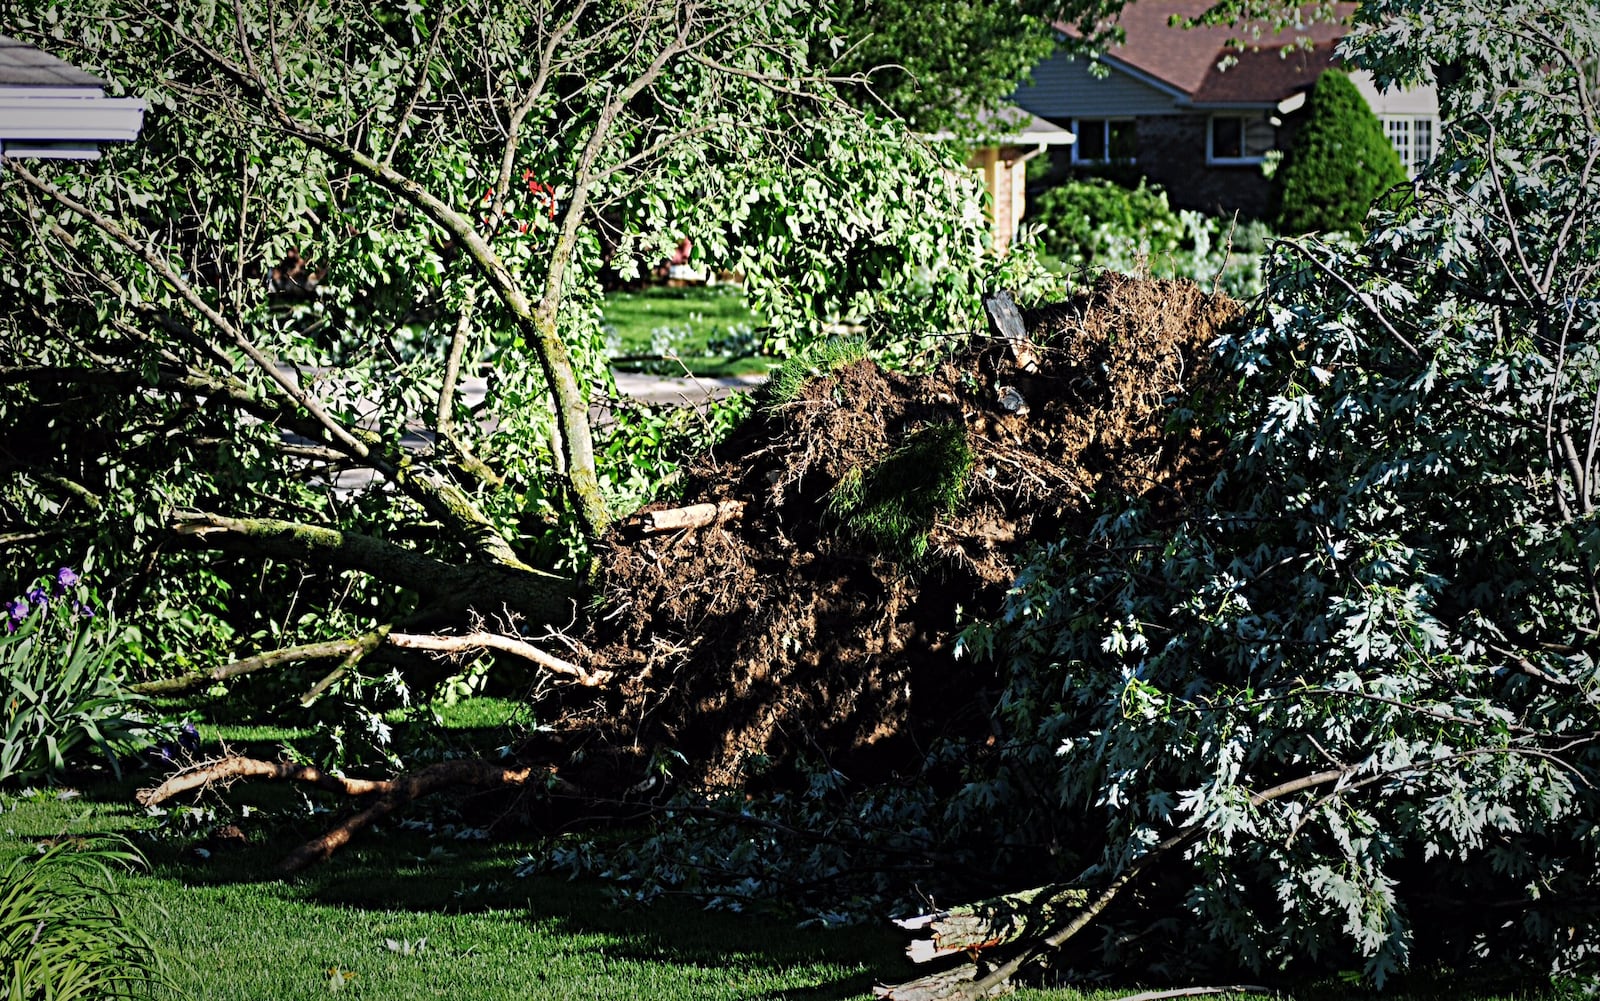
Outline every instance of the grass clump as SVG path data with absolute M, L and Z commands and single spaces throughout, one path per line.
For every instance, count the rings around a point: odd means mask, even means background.
M 875 467 L 851 470 L 832 488 L 827 511 L 853 536 L 868 541 L 886 553 L 912 560 L 920 559 L 926 551 L 929 534 L 937 517 L 953 512 L 963 498 L 974 458 L 961 423 L 945 422 L 922 427 Z
M 14 857 L 0 877 L 0 965 L 5 981 L 5 996 L 16 1001 L 134 998 L 172 989 L 165 970 L 149 939 L 129 922 L 120 908 L 113 874 L 142 864 L 142 858 L 121 838 L 83 847 L 74 840 L 60 839 L 37 854 Z
M 814 379 L 827 376 L 850 364 L 860 361 L 868 357 L 867 345 L 862 341 L 845 339 L 831 339 L 811 344 L 773 369 L 765 386 L 764 400 L 767 408 L 777 408 L 795 402 L 806 384 Z

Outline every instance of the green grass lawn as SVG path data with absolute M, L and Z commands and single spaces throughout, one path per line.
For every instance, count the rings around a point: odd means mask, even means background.
M 667 375 L 683 375 L 686 369 L 699 377 L 766 373 L 770 361 L 758 355 L 764 319 L 747 307 L 742 286 L 718 285 L 714 286 L 650 287 L 634 292 L 616 292 L 606 297 L 604 316 L 617 368 Z
M 118 877 L 126 913 L 158 943 L 186 995 L 207 1001 L 295 1001 L 331 995 L 395 1001 L 430 998 L 512 1001 L 568 999 L 787 999 L 791 1001 L 865 1001 L 875 983 L 908 981 L 920 973 L 901 956 L 903 940 L 885 923 L 836 931 L 797 929 L 793 922 L 771 917 L 708 912 L 688 898 L 644 908 L 616 906 L 600 887 L 544 875 L 517 877 L 518 861 L 537 845 L 457 839 L 443 822 L 432 833 L 397 822 L 361 834 L 332 860 L 294 878 L 274 879 L 272 865 L 300 842 L 327 829 L 341 805 L 329 799 L 312 815 L 300 790 L 281 786 L 236 787 L 229 800 L 252 805 L 248 816 L 222 810 L 214 797 L 155 816 L 134 805 L 133 791 L 160 780 L 159 772 L 145 771 L 115 783 L 106 778 L 78 788 L 0 793 L 0 866 L 56 836 L 126 835 L 150 861 L 149 871 Z M 464 747 L 491 747 L 519 708 L 513 701 L 478 698 L 438 708 L 448 730 Z M 202 724 L 206 755 L 228 746 L 268 756 L 308 735 L 292 728 Z M 1547 989 L 1494 990 L 1414 977 L 1412 993 L 1387 996 L 1404 1001 L 1485 1001 L 1496 996 L 1551 1001 L 1560 995 Z M 1019 991 L 1020 1001 L 1109 1001 L 1141 990 L 1128 983 L 1093 990 Z M 1324 985 L 1292 993 L 1305 1001 L 1372 997 L 1362 990 Z M 247 837 L 244 842 L 206 837 L 219 824 L 232 818 Z

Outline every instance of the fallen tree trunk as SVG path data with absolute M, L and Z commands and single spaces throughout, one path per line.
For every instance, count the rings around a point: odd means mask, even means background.
M 353 796 L 377 795 L 377 801 L 297 848 L 277 864 L 278 871 L 291 874 L 329 857 L 361 831 L 416 799 L 447 788 L 518 787 L 548 775 L 548 770 L 528 767 L 509 768 L 474 759 L 438 762 L 411 773 L 384 780 L 351 779 L 325 772 L 313 766 L 233 756 L 202 763 L 171 776 L 158 787 L 139 791 L 135 798 L 143 806 L 156 806 L 180 794 L 248 778 L 301 782 L 327 791 Z
M 889 1001 L 965 1001 L 994 995 L 999 990 L 1008 990 L 1011 978 L 1026 965 L 1049 951 L 1058 949 L 1090 924 L 1114 901 L 1118 894 L 1157 862 L 1200 838 L 1206 831 L 1198 822 L 1183 827 L 1133 862 L 1090 900 L 1071 910 L 1071 916 L 1046 932 L 1029 937 L 1029 941 L 1011 957 L 984 971 L 975 963 L 967 963 L 943 972 L 898 985 L 874 988 L 876 995 Z M 1279 798 L 1325 785 L 1347 781 L 1355 770 L 1351 766 L 1311 774 L 1287 781 L 1252 794 L 1250 800 L 1253 808 Z

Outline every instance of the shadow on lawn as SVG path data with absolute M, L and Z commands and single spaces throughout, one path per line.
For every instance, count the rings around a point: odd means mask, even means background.
M 648 907 L 617 905 L 597 885 L 548 876 L 515 876 L 516 860 L 529 849 L 526 845 L 453 840 L 406 830 L 367 832 L 329 861 L 293 878 L 277 879 L 272 867 L 300 841 L 325 827 L 330 815 L 318 813 L 314 827 L 302 820 L 259 823 L 246 843 L 224 844 L 198 837 L 167 837 L 142 843 L 156 875 L 193 887 L 251 886 L 287 902 L 384 913 L 493 914 L 571 939 L 571 951 L 603 953 L 606 959 L 745 974 L 755 978 L 811 965 L 853 971 L 805 988 L 752 992 L 748 997 L 784 1001 L 846 1001 L 868 995 L 874 983 L 911 976 L 897 937 L 887 928 L 856 928 L 843 931 L 796 929 L 793 919 L 707 911 L 688 899 L 670 899 Z

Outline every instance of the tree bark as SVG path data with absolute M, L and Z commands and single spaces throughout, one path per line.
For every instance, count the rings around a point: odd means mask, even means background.
M 203 512 L 175 512 L 168 527 L 181 542 L 202 548 L 362 571 L 388 583 L 416 590 L 438 608 L 460 611 L 476 609 L 488 615 L 506 607 L 539 622 L 564 622 L 571 618 L 577 587 L 574 581 L 525 566 L 450 564 L 373 537 L 313 525 L 263 518 L 234 518 Z

